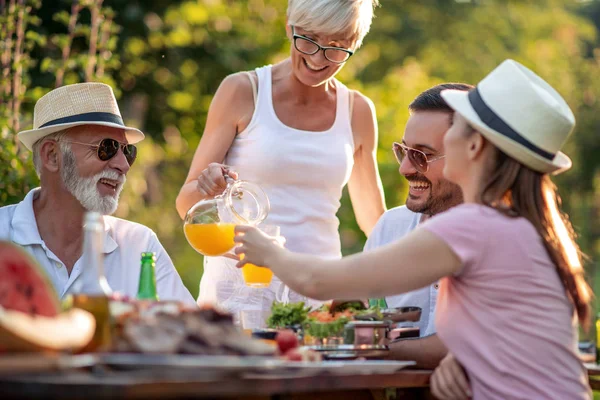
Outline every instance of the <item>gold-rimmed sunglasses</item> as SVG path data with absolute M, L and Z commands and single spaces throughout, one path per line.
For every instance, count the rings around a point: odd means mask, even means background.
M 419 173 L 426 173 L 429 168 L 429 163 L 442 159 L 446 156 L 444 155 L 428 158 L 426 154 L 419 150 L 412 148 L 400 143 L 394 142 L 392 147 L 395 157 L 400 165 L 406 155 L 411 163 Z

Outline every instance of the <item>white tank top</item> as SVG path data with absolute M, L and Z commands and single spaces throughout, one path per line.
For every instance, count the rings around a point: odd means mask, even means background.
M 353 166 L 354 143 L 351 126 L 349 91 L 344 85 L 335 79 L 337 103 L 335 121 L 330 128 L 323 132 L 305 131 L 289 127 L 279 120 L 273 108 L 271 65 L 256 69 L 258 80 L 258 92 L 254 114 L 247 128 L 237 135 L 223 162 L 233 167 L 241 179 L 255 183 L 264 189 L 270 200 L 271 209 L 265 223 L 280 226 L 282 235 L 286 238 L 286 248 L 295 252 L 313 254 L 328 258 L 341 258 L 339 221 L 336 215 L 339 208 L 343 188 L 349 180 Z M 236 269 L 234 261 L 223 257 L 206 257 L 198 302 L 216 304 L 234 313 L 241 310 L 263 310 L 267 315 L 273 300 L 284 301 L 304 301 L 315 306 L 321 304 L 289 291 L 275 276 L 270 287 L 264 290 L 245 287 L 240 270 Z

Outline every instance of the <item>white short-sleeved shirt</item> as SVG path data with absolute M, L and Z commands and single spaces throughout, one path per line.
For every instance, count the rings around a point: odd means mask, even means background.
M 390 243 L 403 237 L 416 228 L 420 221 L 422 214 L 413 212 L 404 206 L 400 206 L 386 211 L 380 218 L 368 239 L 363 250 L 372 250 L 376 248 Z M 418 326 L 420 330 L 420 337 L 428 336 L 436 333 L 434 320 L 436 303 L 439 286 L 437 282 L 421 289 L 402 294 L 386 297 L 387 306 L 395 308 L 400 307 L 416 306 L 422 309 L 421 319 L 417 324 L 411 323 L 406 325 Z
M 156 252 L 156 277 L 158 297 L 162 300 L 177 300 L 189 304 L 195 304 L 195 300 L 183 284 L 169 256 L 152 230 L 140 224 L 109 216 L 104 216 L 105 235 L 104 240 L 104 260 L 105 274 L 109 284 L 114 291 L 133 298 L 137 296 L 141 263 L 141 252 Z M 81 275 L 83 266 L 81 257 L 75 264 L 70 275 L 62 261 L 46 246 L 39 233 L 33 209 L 33 199 L 38 196 L 39 188 L 30 191 L 21 203 L 0 208 L 0 239 L 11 241 L 21 246 L 32 255 L 43 268 L 61 297 L 65 295 L 77 277 Z

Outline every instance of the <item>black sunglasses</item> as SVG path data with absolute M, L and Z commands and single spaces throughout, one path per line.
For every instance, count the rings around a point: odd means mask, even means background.
M 419 150 L 411 148 L 405 145 L 400 143 L 394 142 L 392 148 L 395 156 L 399 164 L 401 164 L 404 156 L 407 156 L 409 160 L 415 168 L 419 173 L 426 173 L 429 168 L 429 163 L 439 160 L 445 157 L 445 155 L 430 158 L 429 159 L 425 153 Z
M 101 140 L 99 144 L 93 144 L 74 141 L 66 141 L 66 142 L 83 145 L 97 149 L 97 156 L 102 161 L 107 161 L 113 158 L 118 152 L 120 147 L 130 167 L 134 162 L 137 156 L 137 149 L 135 145 L 122 143 L 114 139 L 106 138 Z
M 295 27 L 291 25 L 294 45 L 297 51 L 307 55 L 313 55 L 322 50 L 324 53 L 326 59 L 332 62 L 340 64 L 345 62 L 355 53 L 351 50 L 337 47 L 322 46 L 313 40 L 304 36 L 295 33 Z

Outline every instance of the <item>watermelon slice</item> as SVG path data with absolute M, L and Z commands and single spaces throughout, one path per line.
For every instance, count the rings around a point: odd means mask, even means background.
M 13 310 L 22 312 L 32 315 L 40 315 L 48 317 L 57 316 L 61 311 L 59 299 L 54 287 L 42 269 L 32 257 L 20 247 L 8 242 L 0 241 L 0 306 L 7 310 Z
M 94 335 L 96 324 L 94 317 L 89 312 L 79 309 L 73 309 L 51 318 L 38 315 L 29 315 L 22 312 L 7 310 L 0 307 L 0 357 L 2 352 L 28 352 L 45 351 L 49 352 L 66 350 L 79 351 L 89 343 Z

